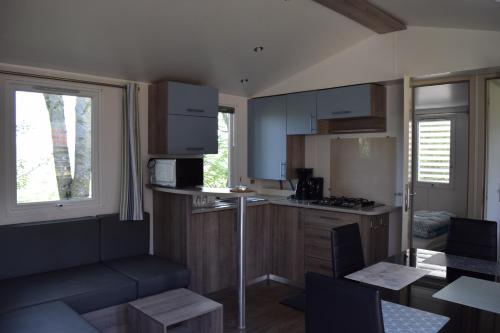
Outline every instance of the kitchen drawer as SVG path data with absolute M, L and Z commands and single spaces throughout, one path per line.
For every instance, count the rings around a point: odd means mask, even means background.
M 358 223 L 361 219 L 359 215 L 319 210 L 306 209 L 302 211 L 302 216 L 304 223 L 305 227 L 312 226 L 316 228 L 321 228 L 329 231 L 334 227 L 352 223 Z
M 160 86 L 160 89 L 167 89 L 167 93 L 163 95 L 168 97 L 167 111 L 169 115 L 179 115 L 205 117 L 212 117 L 216 118 L 218 114 L 218 93 L 217 89 L 210 87 L 194 85 L 176 82 L 166 82 Z
M 310 227 L 305 227 L 305 237 L 304 241 L 305 251 L 305 255 L 308 256 L 327 260 L 331 260 L 331 234 L 330 230 L 323 229 Z
M 305 257 L 305 271 L 308 272 L 313 272 L 321 274 L 332 277 L 333 275 L 332 268 L 332 264 L 330 260 L 316 259 L 318 258 L 309 257 Z
M 168 154 L 190 155 L 211 154 L 216 154 L 218 150 L 217 129 L 217 118 L 170 115 L 168 118 Z
M 371 85 L 367 84 L 365 85 L 360 85 L 336 88 L 319 91 L 317 97 L 317 119 L 339 119 L 348 118 L 367 117 L 371 116 L 372 108 L 372 104 Z

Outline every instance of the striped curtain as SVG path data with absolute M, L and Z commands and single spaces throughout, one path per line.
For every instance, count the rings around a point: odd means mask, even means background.
M 138 86 L 134 83 L 128 83 L 124 98 L 122 136 L 122 159 L 121 164 L 122 168 L 121 177 L 120 210 L 120 220 L 124 221 L 131 220 L 143 220 L 143 198 L 142 177 L 140 139 L 138 100 L 137 96 L 138 92 Z

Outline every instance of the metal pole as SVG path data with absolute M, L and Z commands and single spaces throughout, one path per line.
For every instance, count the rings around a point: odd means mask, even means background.
M 237 283 L 238 291 L 239 319 L 238 324 L 238 329 L 245 329 L 246 323 L 245 307 L 246 297 L 246 277 L 245 246 L 245 229 L 246 207 L 246 198 L 243 196 L 238 198 L 237 202 L 238 236 L 238 285 Z

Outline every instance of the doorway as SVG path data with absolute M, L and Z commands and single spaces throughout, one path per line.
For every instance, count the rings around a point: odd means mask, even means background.
M 486 81 L 486 86 L 487 140 L 487 152 L 485 198 L 485 219 L 499 223 L 500 219 L 500 78 L 492 79 Z M 500 250 L 500 241 L 498 247 Z M 500 235 L 500 227 L 499 232 Z
M 412 247 L 436 251 L 441 251 L 445 249 L 451 217 L 467 217 L 469 141 L 469 81 L 446 83 L 415 87 L 413 91 L 413 121 L 411 142 L 413 143 L 412 156 L 412 169 L 413 199 L 411 233 Z

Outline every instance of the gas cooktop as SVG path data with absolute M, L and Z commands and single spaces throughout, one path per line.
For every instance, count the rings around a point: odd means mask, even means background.
M 321 200 L 311 201 L 310 204 L 315 205 L 331 207 L 335 207 L 349 209 L 357 209 L 368 210 L 377 207 L 383 206 L 383 204 L 377 203 L 375 201 L 371 201 L 363 198 L 352 198 L 343 196 L 339 197 L 334 196 L 332 197 L 328 197 L 320 199 Z

